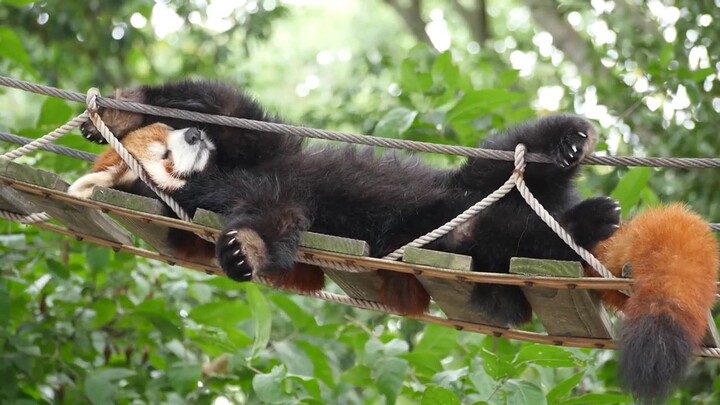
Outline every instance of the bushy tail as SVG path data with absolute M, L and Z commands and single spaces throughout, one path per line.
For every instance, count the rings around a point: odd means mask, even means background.
M 707 312 L 714 303 L 718 264 L 718 245 L 707 224 L 697 215 L 679 204 L 648 210 L 622 226 L 613 236 L 594 249 L 598 257 L 615 275 L 620 276 L 624 270 L 632 275 L 634 283 L 631 297 L 622 305 L 615 295 L 606 294 L 603 298 L 608 305 L 622 310 L 625 316 L 620 339 L 619 379 L 640 404 L 663 402 L 685 375 L 693 352 L 699 348 L 707 326 Z

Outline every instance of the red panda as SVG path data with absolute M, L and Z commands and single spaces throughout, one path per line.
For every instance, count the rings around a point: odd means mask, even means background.
M 455 170 L 432 168 L 414 159 L 394 154 L 377 155 L 371 150 L 348 146 L 337 148 L 306 146 L 300 136 L 197 123 L 184 120 L 102 109 L 99 114 L 120 140 L 139 135 L 147 125 L 159 122 L 175 128 L 199 127 L 216 147 L 215 160 L 204 169 L 187 178 L 185 184 L 171 194 L 189 213 L 200 207 L 224 214 L 227 224 L 216 244 L 215 258 L 228 276 L 237 281 L 249 280 L 253 275 L 274 276 L 293 288 L 307 278 L 292 272 L 302 231 L 310 231 L 363 240 L 369 244 L 371 257 L 382 257 L 418 237 L 439 227 L 501 186 L 515 169 L 512 162 L 473 157 Z M 588 247 L 612 234 L 619 221 L 615 203 L 603 197 L 582 201 L 572 183 L 584 158 L 592 152 L 599 136 L 590 123 L 577 116 L 555 115 L 516 126 L 482 144 L 484 148 L 511 151 L 522 142 L 530 153 L 542 153 L 552 158 L 553 164 L 528 163 L 525 180 L 539 201 L 564 224 L 571 227 L 581 246 Z M 512 256 L 578 260 L 578 256 L 534 214 L 515 190 L 456 230 L 425 247 L 472 256 L 474 270 L 507 272 Z M 218 82 L 188 80 L 155 86 L 144 86 L 118 92 L 118 98 L 155 105 L 263 121 L 277 121 L 243 92 Z M 474 288 L 471 304 L 490 315 L 497 326 L 514 326 L 528 320 L 532 310 L 519 287 L 479 284 Z M 431 298 L 413 275 L 381 272 L 381 302 L 402 314 L 418 314 L 427 310 Z M 88 139 L 97 139 L 97 130 L 88 122 L 81 129 Z M 103 180 L 102 174 L 84 181 Z
M 678 203 L 668 206 L 648 209 L 620 227 L 613 236 L 601 242 L 594 250 L 594 254 L 617 277 L 631 276 L 634 282 L 630 297 L 614 290 L 600 294 L 605 305 L 624 314 L 620 340 L 619 379 L 636 399 L 646 404 L 664 400 L 685 375 L 691 356 L 699 348 L 707 327 L 707 313 L 715 302 L 716 284 L 719 261 L 718 244 L 707 223 L 696 214 Z M 588 273 L 597 275 L 593 270 L 586 266 Z
M 316 267 L 294 264 L 300 231 L 310 230 L 369 241 L 377 257 L 411 240 L 424 230 L 436 228 L 479 197 L 472 187 L 504 180 L 491 166 L 501 164 L 476 158 L 456 172 L 440 172 L 391 157 L 371 158 L 351 149 L 336 150 L 331 153 L 316 150 L 270 160 L 256 167 L 218 168 L 214 160 L 218 147 L 211 133 L 193 128 L 175 130 L 158 122 L 123 134 L 122 142 L 147 170 L 151 181 L 168 192 L 189 212 L 201 207 L 224 214 L 229 223 L 214 247 L 201 249 L 206 260 L 216 259 L 228 276 L 239 281 L 250 280 L 254 274 L 272 278 L 277 286 L 311 292 L 323 288 L 324 274 Z M 678 205 L 649 211 L 619 227 L 618 205 L 606 197 L 575 203 L 570 188 L 530 171 L 528 180 L 549 188 L 557 200 L 544 199 L 578 243 L 591 250 L 619 277 L 628 267 L 636 281 L 632 298 L 608 291 L 601 296 L 606 305 L 626 312 L 621 341 L 623 346 L 620 375 L 630 391 L 641 400 L 662 399 L 681 378 L 705 328 L 705 314 L 713 301 L 718 260 L 716 242 L 703 221 Z M 520 201 L 507 197 L 460 230 L 435 243 L 431 248 L 471 255 L 482 264 L 479 270 L 500 269 L 513 256 L 577 260 L 576 256 Z M 493 299 L 473 303 L 504 325 L 515 325 L 529 319 L 530 308 L 520 291 L 506 286 L 482 285 L 473 297 Z M 77 180 L 69 191 L 78 196 L 88 196 L 93 185 L 126 188 L 130 182 L 139 183 L 113 150 L 109 150 L 99 157 L 91 173 Z M 382 302 L 407 313 L 424 312 L 430 296 L 410 278 L 393 278 L 394 274 L 383 273 Z M 542 120 L 499 141 L 507 146 L 522 141 L 531 144 L 559 127 Z M 560 157 L 564 162 L 570 153 L 577 160 L 590 129 L 583 127 L 582 135 L 577 135 Z M 179 238 L 178 249 L 182 254 L 201 243 L 200 239 Z M 559 126 L 575 128 L 584 123 L 570 118 Z M 521 213 L 522 221 L 511 219 Z M 556 174 L 549 167 L 544 174 Z

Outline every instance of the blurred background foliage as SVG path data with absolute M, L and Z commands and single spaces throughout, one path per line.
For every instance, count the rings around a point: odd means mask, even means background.
M 106 95 L 116 88 L 192 76 L 217 78 L 246 88 L 271 109 L 293 123 L 390 137 L 473 146 L 489 134 L 530 118 L 556 112 L 577 112 L 595 121 L 604 138 L 599 153 L 646 156 L 716 157 L 720 154 L 717 136 L 720 7 L 714 1 L 432 0 L 188 0 L 174 1 L 126 0 L 56 1 L 0 0 L 0 73 L 79 92 L 96 85 Z M 207 403 L 592 404 L 631 403 L 617 388 L 614 353 L 539 346 L 470 334 L 275 292 L 259 286 L 233 283 L 84 244 L 4 221 L 0 223 L 0 402 L 11 404 Z M 620 200 L 626 217 L 643 205 L 682 200 L 713 222 L 720 220 L 720 178 L 711 170 L 661 170 L 589 167 L 579 186 L 585 195 L 611 194 Z M 82 110 L 79 105 L 0 88 L 0 130 L 37 138 Z M 698 361 L 671 403 L 718 403 L 720 386 L 717 361 Z M 22 162 L 59 173 L 70 181 L 88 169 L 87 164 L 38 152 Z M 100 151 L 74 134 L 58 143 L 91 151 Z M 455 165 L 460 159 L 428 155 L 434 165 Z

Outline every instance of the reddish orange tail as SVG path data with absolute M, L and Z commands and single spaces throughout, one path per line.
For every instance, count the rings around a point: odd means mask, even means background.
M 598 257 L 615 275 L 620 276 L 624 268 L 631 273 L 634 283 L 631 297 L 624 302 L 617 295 L 606 294 L 603 298 L 607 305 L 623 310 L 625 316 L 620 340 L 621 350 L 619 370 L 620 380 L 640 403 L 652 403 L 665 400 L 672 390 L 684 377 L 693 352 L 699 348 L 707 326 L 706 315 L 715 301 L 718 262 L 718 243 L 704 220 L 684 207 L 678 204 L 648 210 L 622 226 L 612 237 L 601 243 L 595 251 Z

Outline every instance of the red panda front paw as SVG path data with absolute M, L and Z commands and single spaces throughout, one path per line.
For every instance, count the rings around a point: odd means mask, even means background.
M 216 255 L 219 263 L 226 275 L 230 278 L 236 281 L 250 281 L 254 273 L 259 269 L 263 268 L 267 260 L 266 246 L 261 237 L 253 230 L 246 228 L 230 228 L 223 232 L 219 238 L 216 245 Z
M 83 137 L 88 140 L 95 143 L 100 144 L 106 144 L 107 142 L 103 137 L 98 130 L 89 119 L 80 126 L 80 130 Z

